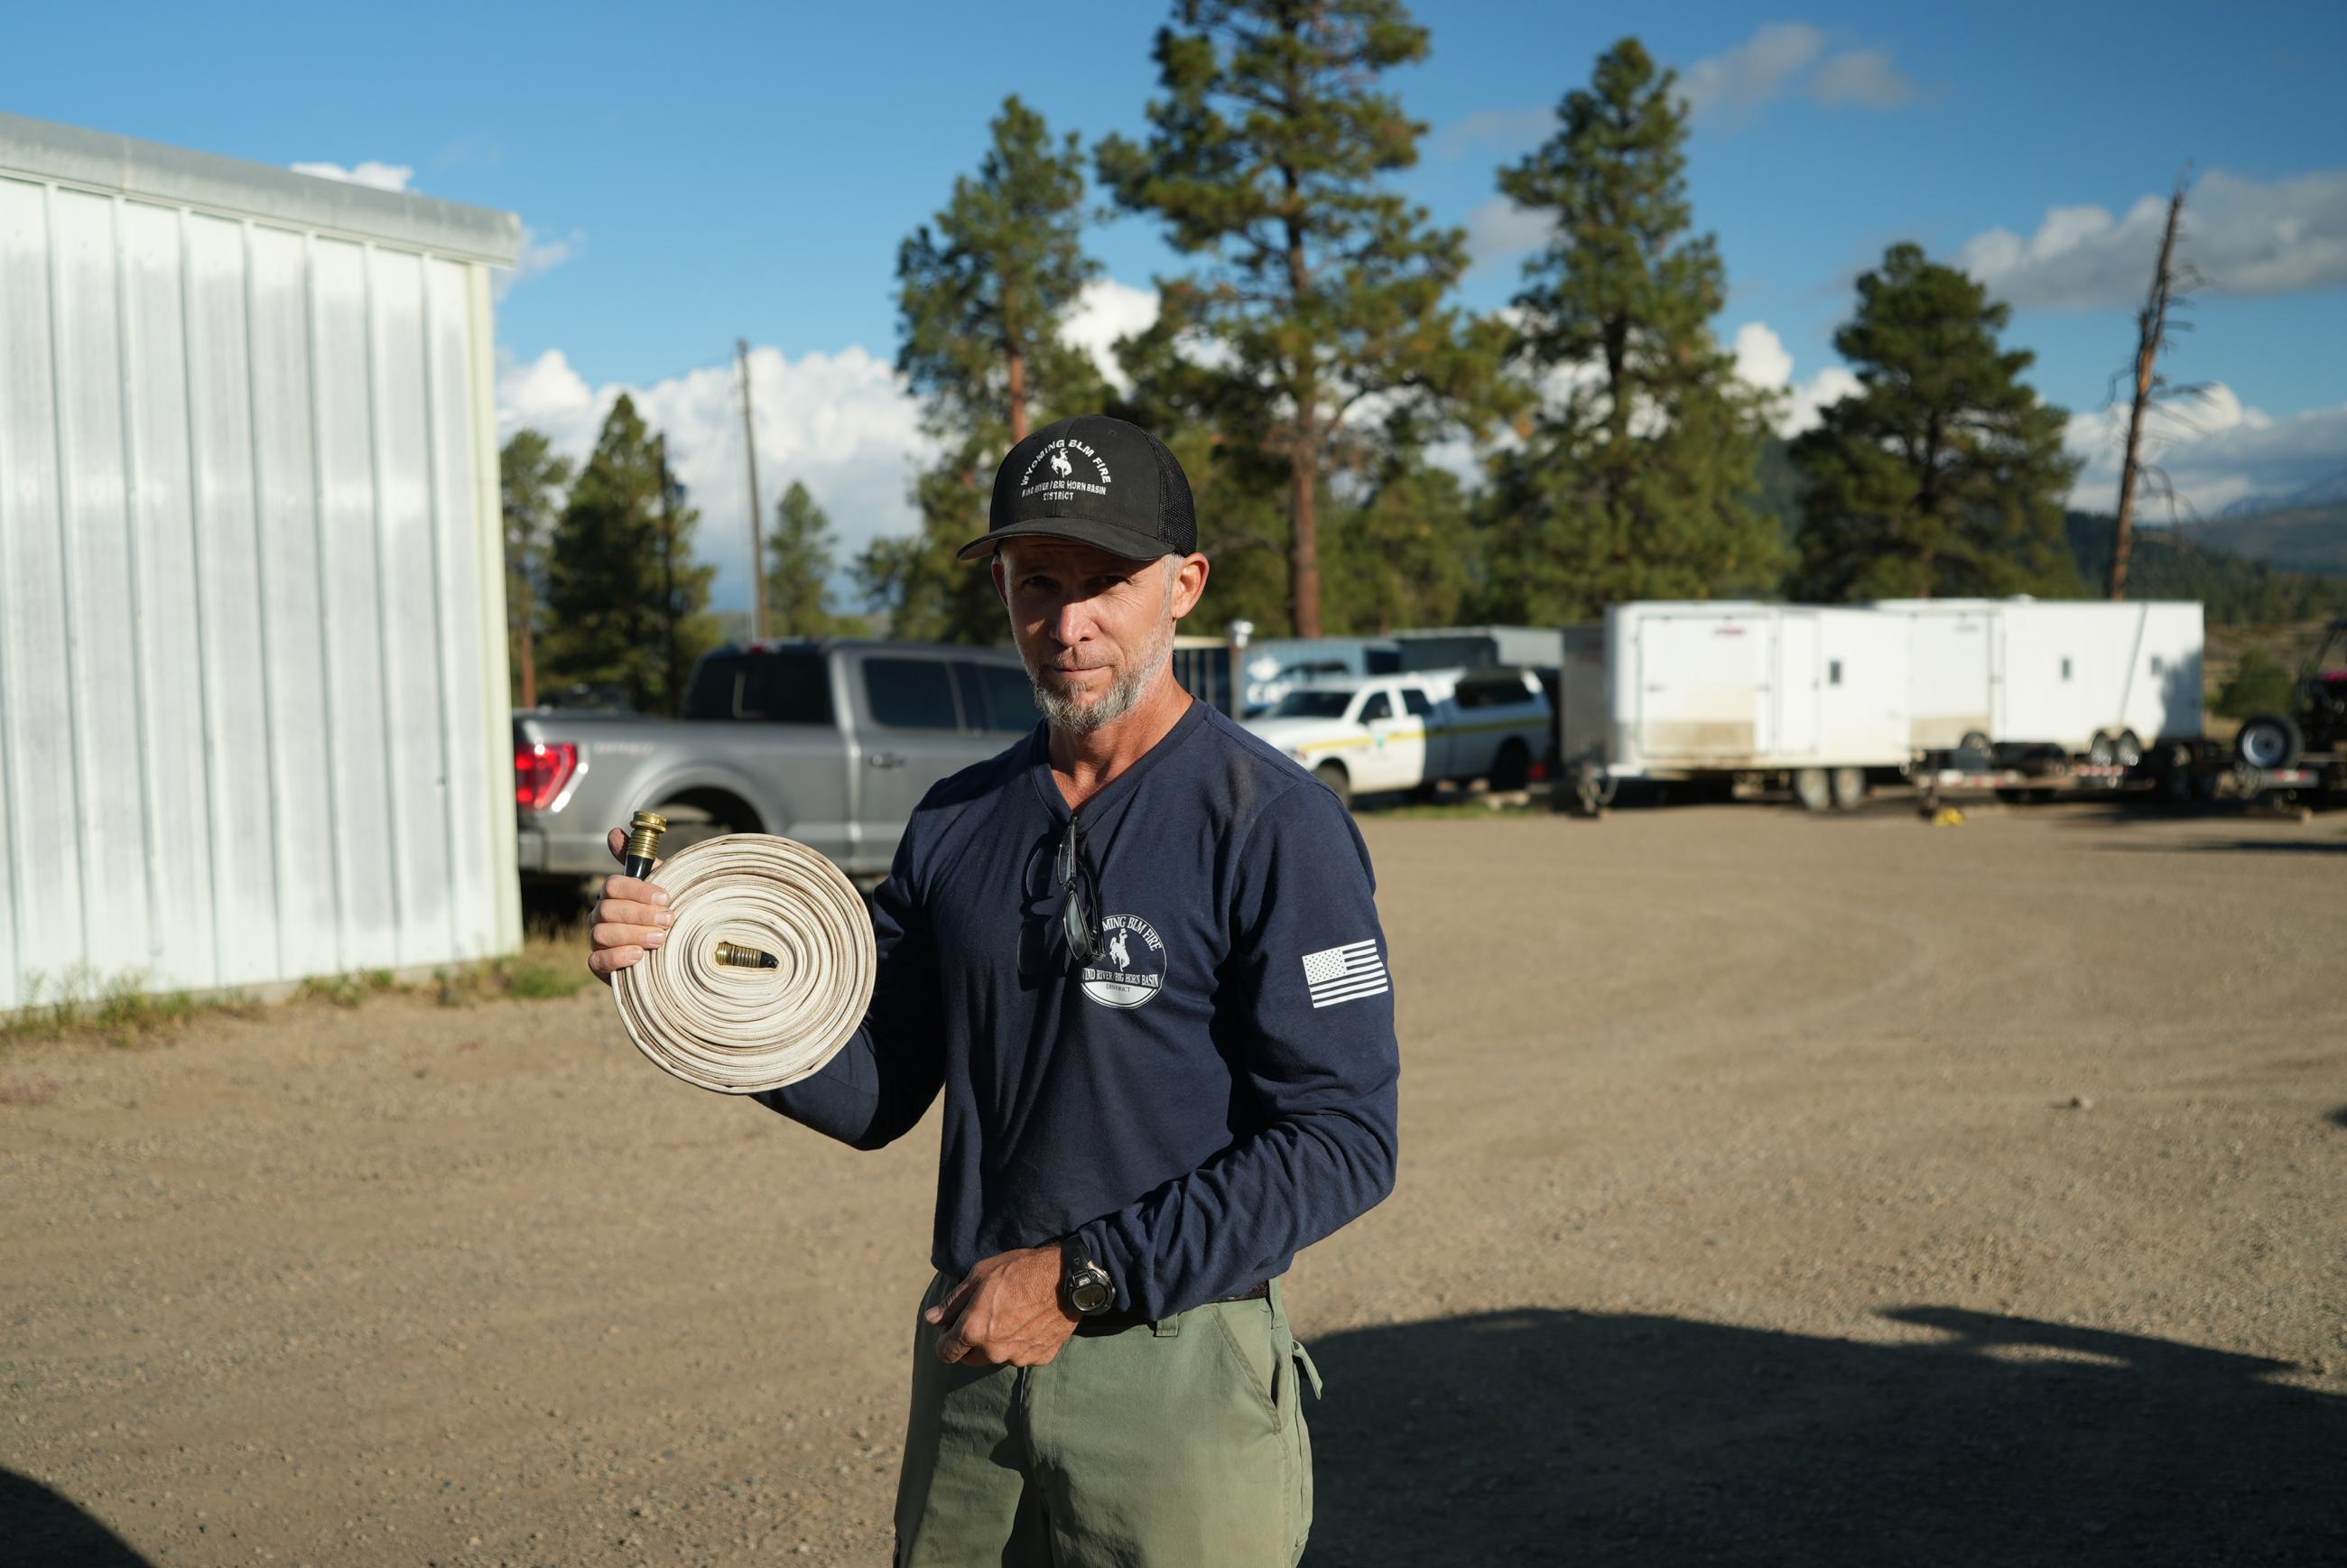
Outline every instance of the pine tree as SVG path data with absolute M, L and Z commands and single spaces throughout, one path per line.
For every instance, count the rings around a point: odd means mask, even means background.
M 607 417 L 593 452 L 577 478 L 554 532 L 548 557 L 548 630 L 544 643 L 545 682 L 621 685 L 638 712 L 672 714 L 678 712 L 693 661 L 720 640 L 707 606 L 715 569 L 693 563 L 690 540 L 698 518 L 668 466 L 664 439 L 651 433 L 630 398 L 622 394 Z
M 1469 546 L 1475 537 L 1470 497 L 1457 474 L 1429 463 L 1417 431 L 1389 430 L 1383 453 L 1361 503 L 1338 512 L 1331 575 L 1344 618 L 1336 630 L 1364 635 L 1382 634 L 1402 629 L 1455 624 L 1473 584 L 1473 562 Z
M 835 540 L 828 517 L 801 483 L 793 480 L 776 507 L 776 526 L 769 537 L 767 603 L 773 634 L 788 638 L 821 638 L 837 635 L 848 629 L 848 622 L 832 609 L 829 583 L 835 568 Z
M 897 636 L 979 642 L 1000 641 L 1006 634 L 1002 610 L 987 572 L 955 560 L 954 550 L 985 530 L 993 473 L 1005 451 L 1038 424 L 1099 408 L 1108 396 L 1095 366 L 1057 334 L 1084 285 L 1100 269 L 1081 248 L 1085 189 L 1080 142 L 1071 135 L 1055 143 L 1041 117 L 1012 96 L 991 124 L 991 142 L 976 176 L 957 178 L 948 203 L 901 244 L 898 259 L 901 369 L 925 403 L 925 426 L 944 448 L 940 462 L 917 479 L 913 493 L 923 528 L 912 539 L 878 539 L 856 562 L 857 577 L 875 602 L 886 606 Z
M 569 459 L 554 456 L 545 435 L 525 428 L 511 436 L 499 454 L 511 679 L 516 704 L 528 709 L 538 704 L 535 647 L 545 590 L 545 556 L 559 506 L 558 495 L 570 484 L 576 467 Z
M 1195 332 L 1214 340 L 1220 375 L 1242 387 L 1261 426 L 1222 433 L 1275 456 L 1286 469 L 1289 621 L 1297 636 L 1318 636 L 1322 621 L 1319 520 L 1329 477 L 1343 463 L 1371 458 L 1373 433 L 1348 425 L 1357 407 L 1410 408 L 1420 426 L 1485 417 L 1501 333 L 1445 303 L 1468 262 L 1461 231 L 1431 227 L 1426 212 L 1385 187 L 1388 177 L 1414 164 L 1422 127 L 1375 85 L 1383 73 L 1425 58 L 1429 37 L 1397 0 L 1180 0 L 1177 26 L 1160 30 L 1154 50 L 1163 94 L 1147 108 L 1152 130 L 1145 146 L 1112 135 L 1097 149 L 1100 179 L 1127 210 L 1157 214 L 1176 251 L 1204 259 L 1200 272 L 1161 283 L 1161 324 L 1171 337 Z
M 1624 38 L 1597 60 L 1590 87 L 1566 94 L 1551 139 L 1500 175 L 1500 189 L 1520 207 L 1550 218 L 1551 241 L 1525 264 L 1516 354 L 1542 391 L 1543 405 L 1525 443 L 1496 458 L 1491 610 L 1507 619 L 1549 624 L 1583 618 L 1614 602 L 1642 598 L 1696 598 L 1774 588 L 1783 559 L 1778 528 L 1753 506 L 1768 400 L 1737 379 L 1708 323 L 1725 301 L 1725 274 L 1711 234 L 1694 235 L 1686 183 L 1686 111 L 1675 94 L 1676 72 L 1659 70 L 1635 38 Z
M 2066 598 L 2085 592 L 2065 541 L 2063 504 L 2078 466 L 2064 450 L 2065 411 L 2044 404 L 2019 377 L 2034 360 L 2029 351 L 2002 351 L 1996 340 L 2011 312 L 1962 271 L 1929 261 L 1917 245 L 1891 246 L 1880 269 L 1859 279 L 1857 314 L 1836 333 L 1835 348 L 1858 375 L 1862 390 L 1823 409 L 1821 425 L 1793 443 L 1792 458 L 1807 484 L 1794 588 L 1800 597 L 1820 600 L 2029 593 Z

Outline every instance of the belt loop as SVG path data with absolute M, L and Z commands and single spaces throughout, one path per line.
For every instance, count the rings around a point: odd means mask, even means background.
M 1268 1300 L 1273 1324 L 1276 1329 L 1287 1327 L 1287 1321 L 1285 1307 L 1283 1287 L 1281 1278 L 1275 1277 L 1268 1282 Z
M 1153 1337 L 1163 1338 L 1178 1337 L 1181 1330 L 1181 1315 L 1176 1315 L 1153 1321 L 1152 1329 Z

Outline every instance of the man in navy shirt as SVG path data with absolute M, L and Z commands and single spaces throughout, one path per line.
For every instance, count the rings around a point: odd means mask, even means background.
M 996 477 L 987 534 L 960 553 L 988 559 L 1045 722 L 1010 752 L 939 783 L 917 809 L 875 905 L 879 979 L 865 1025 L 822 1073 L 758 1098 L 784 1115 L 862 1149 L 881 1147 L 911 1129 L 944 1091 L 933 1282 L 919 1314 L 912 1408 L 897 1514 L 899 1563 L 1292 1564 L 1310 1524 L 1310 1455 L 1298 1383 L 1319 1378 L 1290 1331 L 1279 1281 L 1296 1253 L 1379 1202 L 1395 1179 L 1398 1059 L 1390 983 L 1367 850 L 1342 804 L 1302 769 L 1184 691 L 1170 670 L 1173 636 L 1207 585 L 1187 481 L 1169 450 L 1130 423 L 1089 415 L 1040 429 L 1012 448 Z M 661 894 L 616 876 L 598 910 L 590 968 L 605 978 L 662 939 Z

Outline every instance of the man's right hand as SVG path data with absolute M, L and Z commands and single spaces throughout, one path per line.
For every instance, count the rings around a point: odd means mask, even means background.
M 608 984 L 613 972 L 638 963 L 648 949 L 662 946 L 674 916 L 668 910 L 669 894 L 649 883 L 616 874 L 606 880 L 602 895 L 593 910 L 588 966 L 593 976 Z M 614 827 L 607 839 L 613 859 L 625 864 L 627 830 Z

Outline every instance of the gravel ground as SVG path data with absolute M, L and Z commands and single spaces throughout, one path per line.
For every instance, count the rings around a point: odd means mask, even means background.
M 1299 1261 L 1289 1299 L 1329 1385 L 1313 1413 L 1320 1513 L 1307 1563 L 2316 1562 L 2347 1542 L 2347 834 L 2339 821 L 2124 820 L 2081 808 L 1986 814 L 1939 829 L 1893 809 L 1828 820 L 1752 806 L 1481 821 L 1370 819 L 1404 1027 L 1404 1172 L 1391 1201 Z M 202 1020 L 162 1047 L 19 1044 L 0 1058 L 0 1558 L 32 1563 L 629 1564 L 886 1562 L 913 1305 L 924 1283 L 936 1125 L 869 1156 L 661 1076 L 628 1047 L 600 989 L 564 1000 L 446 1008 L 416 996 Z

